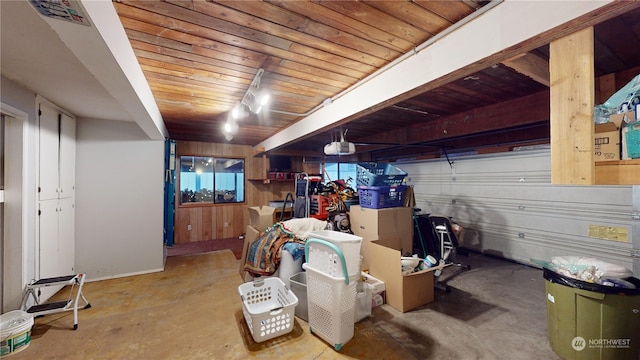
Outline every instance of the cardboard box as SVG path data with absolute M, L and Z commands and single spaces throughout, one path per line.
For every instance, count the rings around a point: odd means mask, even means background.
M 613 122 L 607 122 L 609 123 L 595 124 L 594 133 L 594 161 L 601 161 L 620 160 L 620 154 L 621 150 L 620 141 L 620 131 L 618 126 Z
M 402 251 L 410 253 L 413 251 L 413 212 L 412 208 L 404 207 L 377 209 L 364 208 L 359 205 L 351 205 L 349 212 L 349 216 L 352 233 L 363 238 L 360 253 L 363 257 L 362 269 L 370 269 L 369 249 L 369 242 L 391 236 L 396 236 L 402 239 Z
M 623 123 L 627 124 L 633 122 L 637 120 L 637 116 L 635 112 L 633 111 L 628 111 L 630 112 L 626 112 L 617 114 L 613 114 L 609 116 L 609 121 L 610 123 L 614 123 L 617 127 L 619 129 L 623 127 Z
M 432 268 L 406 275 L 402 275 L 401 264 L 401 257 L 400 250 L 402 241 L 397 237 L 391 237 L 370 242 L 369 247 L 370 274 L 384 282 L 386 298 L 386 303 L 401 312 L 406 312 L 434 301 L 434 276 L 433 271 L 438 268 Z
M 256 228 L 251 225 L 248 225 L 246 231 L 242 251 L 242 255 L 240 261 L 239 273 L 244 282 L 246 279 L 246 273 L 244 270 L 244 266 L 246 262 L 247 254 L 249 246 L 255 241 L 260 233 Z
M 257 206 L 249 207 L 249 225 L 254 227 L 260 231 L 263 231 L 267 228 L 274 224 L 273 216 L 275 209 L 274 207 L 264 205 L 266 206 Z

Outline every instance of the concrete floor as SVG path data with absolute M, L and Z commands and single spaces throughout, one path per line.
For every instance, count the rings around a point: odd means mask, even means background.
M 308 323 L 296 317 L 292 333 L 259 343 L 253 341 L 242 314 L 242 303 L 237 290 L 241 282 L 238 272 L 239 263 L 229 250 L 193 255 L 168 257 L 165 272 L 87 283 L 83 292 L 93 307 L 79 312 L 79 329 L 74 332 L 72 312 L 44 316 L 35 320 L 30 346 L 11 355 L 11 359 L 298 359 L 510 359 L 560 359 L 550 348 L 547 336 L 545 290 L 541 270 L 474 253 L 458 259 L 472 265 L 472 269 L 449 278 L 450 294 L 437 289 L 434 303 L 403 314 L 385 304 L 373 309 L 372 316 L 356 324 L 353 338 L 338 351 L 309 331 Z M 64 288 L 58 295 L 68 295 Z M 441 278 L 445 279 L 451 274 L 445 273 Z M 450 267 L 447 272 L 456 270 Z

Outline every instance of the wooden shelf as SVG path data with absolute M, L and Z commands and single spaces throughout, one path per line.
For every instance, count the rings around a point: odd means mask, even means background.
M 595 162 L 595 185 L 640 185 L 640 159 L 633 159 L 631 160 L 625 160 L 607 161 Z
M 248 179 L 248 181 L 257 182 L 261 182 L 264 184 L 269 184 L 273 182 L 293 182 L 293 179 Z

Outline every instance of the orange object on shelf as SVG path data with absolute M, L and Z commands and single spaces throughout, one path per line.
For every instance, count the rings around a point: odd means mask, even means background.
M 328 216 L 328 211 L 327 209 L 329 205 L 329 200 L 326 196 L 320 195 L 310 195 L 310 217 L 317 218 L 317 219 L 326 220 Z

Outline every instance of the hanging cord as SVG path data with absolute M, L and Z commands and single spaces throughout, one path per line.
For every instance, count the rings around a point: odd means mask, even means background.
M 286 210 L 286 205 L 288 200 L 290 199 L 291 203 L 292 213 L 294 210 L 293 206 L 294 204 L 293 194 L 290 192 L 288 192 L 285 197 L 285 199 L 283 203 L 282 211 L 280 215 L 280 222 L 282 222 L 284 218 L 284 214 Z
M 451 168 L 453 169 L 453 166 L 454 162 L 450 160 L 447 152 L 446 151 L 445 147 L 443 147 L 445 146 L 441 147 L 441 149 L 445 155 L 446 158 Z

